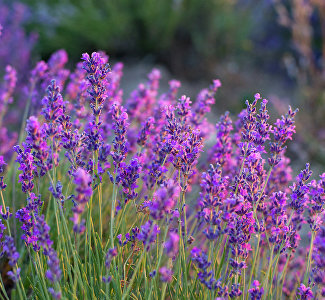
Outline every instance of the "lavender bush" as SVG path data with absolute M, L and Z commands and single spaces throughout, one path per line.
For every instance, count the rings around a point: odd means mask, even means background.
M 286 298 L 319 299 L 325 297 L 325 229 L 324 225 L 325 173 L 313 180 L 309 164 L 293 179 L 289 159 L 285 155 L 287 144 L 295 132 L 294 118 L 297 112 L 289 107 L 287 114 L 270 125 L 266 99 L 257 94 L 252 101 L 246 101 L 246 107 L 235 120 L 227 111 L 214 126 L 206 119 L 221 83 L 215 79 L 210 87 L 201 91 L 193 104 L 187 96 L 176 96 L 181 83 L 173 79 L 167 92 L 159 94 L 160 71 L 154 69 L 148 76 L 148 81 L 141 85 L 125 100 L 120 85 L 123 67 L 121 62 L 109 67 L 107 56 L 103 53 L 82 54 L 82 60 L 71 73 L 64 68 L 67 58 L 65 52 L 59 51 L 47 62 L 39 62 L 30 74 L 25 102 L 23 131 L 17 133 L 18 145 L 14 146 L 14 154 L 0 146 L 0 193 L 1 197 L 0 242 L 4 268 L 0 276 L 1 299 L 8 299 L 282 299 Z M 14 90 L 14 68 L 7 67 L 0 98 L 3 115 Z M 13 290 L 8 282 L 14 283 Z M 305 234 L 308 227 L 310 235 Z

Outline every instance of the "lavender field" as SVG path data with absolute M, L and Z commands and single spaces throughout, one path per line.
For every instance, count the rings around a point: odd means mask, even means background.
M 215 113 L 218 107 L 223 107 L 229 100 L 223 92 L 223 78 L 211 77 L 210 83 L 193 98 L 183 94 L 181 82 L 175 79 L 169 80 L 167 88 L 161 88 L 162 73 L 155 67 L 131 93 L 126 93 L 122 86 L 124 65 L 101 50 L 79 49 L 79 57 L 76 63 L 64 49 L 58 49 L 43 59 L 37 59 L 37 36 L 22 27 L 27 8 L 21 4 L 10 6 L 6 1 L 0 2 L 3 14 L 0 20 L 0 191 L 0 299 L 215 299 L 325 299 L 325 175 L 321 159 L 323 120 L 317 116 L 324 107 L 321 96 L 324 91 L 321 78 L 315 83 L 310 80 L 323 75 L 321 69 L 310 61 L 298 70 L 299 94 L 309 97 L 308 103 L 289 101 L 291 105 L 284 101 L 286 111 L 281 115 L 276 101 L 268 101 L 256 86 L 248 100 L 243 99 L 233 110 Z M 307 162 L 297 155 L 292 165 L 292 144 L 302 148 L 309 144 Z M 275 1 L 276 10 L 283 19 L 291 13 L 285 2 Z M 302 12 L 306 13 L 313 4 L 323 13 L 322 1 L 308 1 Z M 310 54 L 301 50 L 305 58 Z

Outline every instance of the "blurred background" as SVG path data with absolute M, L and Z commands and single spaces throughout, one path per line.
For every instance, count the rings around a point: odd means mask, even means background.
M 300 109 L 297 120 L 297 132 L 294 143 L 290 144 L 289 155 L 300 169 L 304 162 L 310 161 L 317 174 L 325 165 L 325 0 L 106 0 L 20 0 L 0 0 L 0 23 L 3 27 L 0 43 L 0 66 L 2 71 L 8 63 L 17 69 L 21 80 L 26 79 L 28 72 L 39 59 L 47 60 L 52 53 L 63 48 L 68 52 L 70 68 L 79 61 L 82 53 L 103 50 L 109 55 L 111 64 L 121 60 L 124 64 L 124 74 L 122 86 L 127 96 L 143 80 L 153 67 L 158 67 L 162 72 L 161 90 L 167 89 L 169 79 L 175 78 L 182 81 L 182 92 L 194 99 L 200 89 L 208 86 L 214 78 L 219 78 L 223 85 L 218 94 L 213 119 L 228 110 L 233 114 L 238 113 L 244 106 L 245 99 L 251 99 L 256 92 L 260 92 L 262 96 L 270 100 L 273 117 L 286 112 L 288 104 Z

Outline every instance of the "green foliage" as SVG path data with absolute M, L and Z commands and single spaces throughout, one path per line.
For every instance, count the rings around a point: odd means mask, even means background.
M 116 55 L 144 55 L 148 53 L 153 53 L 167 60 L 173 53 L 178 48 L 186 57 L 190 51 L 203 57 L 222 56 L 243 48 L 249 29 L 248 14 L 243 10 L 239 9 L 234 1 L 224 0 L 207 0 L 203 1 L 197 0 L 166 0 L 162 1 L 152 0 L 73 0 L 47 1 L 46 5 L 34 0 L 24 0 L 32 7 L 36 17 L 32 28 L 40 31 L 40 53 L 47 55 L 59 48 L 65 48 L 74 60 L 80 57 L 79 49 L 102 49 Z

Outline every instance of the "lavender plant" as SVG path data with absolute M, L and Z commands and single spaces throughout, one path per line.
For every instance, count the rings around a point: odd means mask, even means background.
M 7 152 L 1 146 L 0 167 L 0 243 L 3 266 L 0 283 L 0 298 L 5 299 L 277 299 L 293 298 L 304 299 L 320 299 L 325 296 L 324 267 L 324 233 L 325 173 L 318 179 L 312 176 L 309 164 L 293 179 L 286 148 L 295 131 L 295 116 L 297 112 L 289 107 L 288 112 L 271 125 L 267 108 L 267 100 L 256 94 L 252 101 L 246 101 L 246 108 L 235 118 L 227 111 L 213 127 L 207 117 L 221 83 L 215 79 L 210 87 L 200 92 L 194 104 L 187 96 L 176 97 L 180 82 L 171 80 L 169 92 L 159 94 L 159 70 L 154 70 L 149 74 L 147 83 L 141 84 L 125 101 L 120 86 L 123 65 L 119 63 L 109 68 L 107 56 L 103 53 L 83 54 L 81 63 L 70 73 L 63 68 L 67 60 L 64 52 L 58 52 L 48 64 L 41 62 L 37 64 L 26 86 L 32 86 L 30 100 L 35 106 L 28 110 L 20 143 L 14 147 L 14 161 L 5 160 Z M 6 105 L 14 89 L 14 69 L 7 69 L 8 75 L 5 79 L 2 105 Z M 18 166 L 18 173 L 11 171 Z M 213 146 L 207 142 L 213 138 Z

